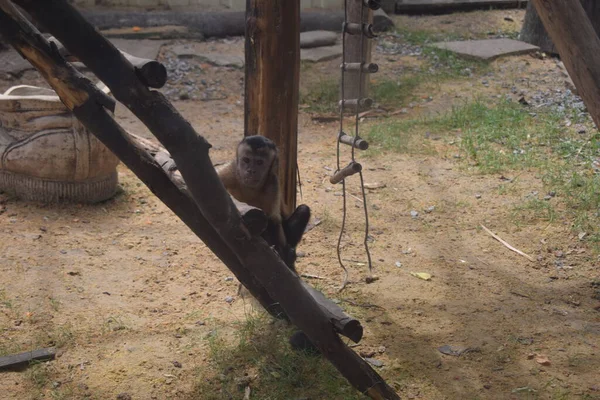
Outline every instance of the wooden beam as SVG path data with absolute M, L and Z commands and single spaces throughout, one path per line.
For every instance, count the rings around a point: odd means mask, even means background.
M 343 343 L 316 301 L 310 296 L 297 275 L 292 272 L 262 238 L 252 237 L 243 227 L 241 218 L 212 165 L 208 152 L 211 146 L 172 106 L 164 96 L 156 91 L 151 91 L 137 79 L 133 67 L 114 46 L 85 21 L 75 8 L 65 0 L 21 0 L 17 3 L 62 42 L 104 82 L 119 101 L 129 108 L 150 130 L 172 156 L 201 214 L 239 261 L 280 304 L 293 323 L 306 334 L 324 356 L 329 359 L 354 387 L 374 399 L 400 399 L 393 389 L 361 358 Z M 134 144 L 126 133 L 103 108 L 101 95 L 96 87 L 77 73 L 22 16 L 8 0 L 0 0 L 0 30 L 8 39 L 43 75 L 59 95 L 65 104 L 89 130 L 111 144 L 109 148 L 119 157 L 132 155 L 117 146 L 122 146 L 141 153 L 138 160 L 128 160 L 140 174 L 148 171 L 139 165 L 140 161 L 160 170 L 150 175 L 147 183 L 151 190 L 157 191 L 155 176 L 163 177 L 162 185 L 173 186 L 172 182 L 149 154 Z M 71 34 L 73 27 L 77 27 L 77 35 Z M 187 198 L 180 190 L 175 191 Z
M 579 0 L 531 0 L 536 9 L 566 68 L 596 125 L 600 129 L 600 40 L 596 33 Z
M 285 216 L 289 216 L 296 209 L 297 145 L 299 87 L 300 53 L 300 1 L 291 2 L 287 0 L 247 0 L 246 13 L 246 31 L 245 54 L 246 64 L 245 87 L 245 126 L 244 135 L 262 135 L 272 139 L 279 149 L 279 182 L 282 192 L 282 211 Z
M 42 361 L 51 360 L 55 358 L 56 351 L 55 348 L 43 348 L 31 351 L 5 356 L 0 357 L 0 370 L 16 369 L 21 368 L 28 365 L 33 361 Z

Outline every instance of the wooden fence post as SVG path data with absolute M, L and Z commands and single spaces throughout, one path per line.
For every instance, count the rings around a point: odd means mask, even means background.
M 246 31 L 245 54 L 246 64 L 245 87 L 245 135 L 263 135 L 273 140 L 279 149 L 280 185 L 282 192 L 283 211 L 287 215 L 291 214 L 296 206 L 296 177 L 299 86 L 300 52 L 299 36 L 300 32 L 300 2 L 285 0 L 247 0 L 246 13 Z

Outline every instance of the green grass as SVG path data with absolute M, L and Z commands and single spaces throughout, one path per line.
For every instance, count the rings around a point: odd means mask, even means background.
M 314 399 L 349 400 L 366 398 L 356 392 L 328 361 L 321 357 L 312 356 L 292 351 L 287 341 L 293 330 L 287 327 L 282 328 L 279 322 L 272 323 L 268 315 L 250 315 L 238 328 L 234 341 L 228 341 L 217 332 L 209 337 L 210 357 L 209 367 L 202 367 L 197 385 L 190 397 L 211 400 L 227 398 L 242 398 L 248 382 L 251 389 L 251 398 L 270 400 L 309 398 Z
M 424 139 L 426 135 L 439 136 L 441 141 L 446 143 L 450 155 L 459 155 L 463 166 L 474 172 L 484 174 L 504 174 L 517 171 L 530 171 L 542 177 L 545 192 L 534 198 L 528 198 L 513 211 L 519 216 L 526 216 L 525 221 L 544 220 L 550 222 L 556 221 L 559 216 L 569 218 L 576 233 L 587 232 L 587 240 L 600 243 L 600 175 L 592 167 L 592 162 L 600 152 L 600 134 L 588 137 L 577 134 L 574 129 L 567 129 L 563 123 L 565 117 L 572 118 L 574 114 L 569 110 L 562 113 L 550 110 L 536 109 L 536 114 L 530 114 L 530 110 L 515 102 L 503 101 L 487 104 L 479 100 L 452 109 L 447 113 L 436 117 L 407 120 L 388 119 L 371 126 L 365 136 L 370 142 L 374 152 L 389 151 L 407 154 L 433 154 L 432 141 Z M 548 201 L 542 198 L 550 191 L 556 192 L 556 197 Z M 499 194 L 505 194 L 508 189 L 505 185 L 499 188 Z

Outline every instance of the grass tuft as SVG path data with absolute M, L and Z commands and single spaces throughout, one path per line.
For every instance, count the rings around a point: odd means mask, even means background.
M 249 316 L 238 328 L 234 341 L 228 341 L 217 333 L 209 337 L 210 359 L 209 368 L 203 368 L 201 376 L 190 397 L 211 400 L 227 398 L 243 398 L 246 385 L 251 387 L 251 398 L 271 400 L 302 398 L 351 400 L 364 398 L 353 389 L 340 375 L 330 363 L 321 357 L 316 357 L 292 351 L 287 341 L 294 329 L 281 326 L 281 321 L 273 322 L 266 314 Z

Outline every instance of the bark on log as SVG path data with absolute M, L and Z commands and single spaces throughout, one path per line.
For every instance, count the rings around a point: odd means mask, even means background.
M 579 1 L 549 0 L 532 0 L 537 12 L 559 53 L 562 60 L 597 127 L 600 128 L 600 39 L 596 34 L 592 25 Z
M 170 11 L 135 12 L 103 10 L 82 10 L 81 12 L 88 21 L 99 29 L 106 29 L 138 26 L 143 28 L 170 25 L 182 25 L 205 37 L 245 36 L 245 23 L 246 17 L 245 12 L 206 12 L 188 11 L 184 12 Z M 300 32 L 322 30 L 340 32 L 345 13 L 339 11 L 327 12 L 301 12 Z M 382 11 L 375 13 L 373 25 L 376 31 L 386 30 L 393 26 L 393 21 Z
M 152 156 L 178 188 L 178 189 L 191 196 L 187 188 L 186 184 L 176 166 L 171 156 L 166 150 L 155 144 L 135 134 L 128 133 L 134 139 Z M 243 221 L 251 235 L 258 236 L 263 233 L 267 226 L 268 219 L 265 213 L 260 209 L 239 201 L 232 197 L 231 198 L 242 217 Z
M 300 13 L 300 3 L 287 4 L 289 0 L 247 0 L 245 54 L 246 66 L 244 107 L 245 105 L 244 135 L 263 135 L 272 140 L 277 146 L 279 153 L 279 184 L 282 195 L 282 212 L 286 217 L 292 214 L 296 207 L 298 106 L 299 97 L 300 41 L 299 23 Z
M 112 44 L 104 38 L 65 0 L 22 0 L 17 3 L 24 8 L 88 66 L 111 90 L 113 94 L 150 128 L 173 158 L 188 185 L 189 190 L 202 214 L 248 271 L 252 271 L 258 280 L 281 305 L 294 324 L 303 331 L 319 349 L 357 389 L 375 399 L 400 399 L 397 395 L 369 365 L 341 341 L 313 298 L 309 295 L 299 279 L 270 248 L 264 240 L 250 237 L 242 228 L 241 218 L 212 165 L 208 153 L 211 145 L 192 128 L 160 93 L 148 90 L 136 77 L 133 67 Z M 11 33 L 9 37 L 27 59 L 38 67 L 65 103 L 91 131 L 100 135 L 104 132 L 112 133 L 108 141 L 116 139 L 116 144 L 145 154 L 147 166 L 160 170 L 151 174 L 150 179 L 157 175 L 164 178 L 162 183 L 168 186 L 174 184 L 149 154 L 133 144 L 129 137 L 102 108 L 95 86 L 84 80 L 87 91 L 78 86 L 81 80 L 69 80 L 78 73 L 62 59 L 52 52 L 47 42 L 29 26 L 28 36 L 10 16 L 17 19 L 21 17 L 8 0 L 0 0 L 0 7 L 11 14 L 0 13 L 0 30 Z M 112 144 L 109 148 L 124 156 L 132 155 Z M 140 172 L 148 172 L 139 166 L 140 157 L 132 162 Z M 77 26 L 78 35 L 71 35 L 72 26 Z M 38 42 L 35 48 L 25 41 Z M 178 190 L 174 192 L 188 198 Z M 152 190 L 158 189 L 149 185 Z
M 125 57 L 135 68 L 139 79 L 147 86 L 153 88 L 162 88 L 165 84 L 167 80 L 167 71 L 165 66 L 161 63 L 155 60 L 146 59 L 137 57 L 122 51 L 121 52 Z M 47 40 L 56 44 L 59 52 L 66 60 L 72 63 L 80 61 L 75 56 L 71 55 L 67 49 L 54 37 L 48 37 Z
M 538 46 L 542 51 L 553 54 L 558 54 L 558 51 L 547 32 L 537 13 L 533 3 L 529 1 L 523 25 L 520 34 L 520 39 L 528 43 Z M 600 36 L 600 2 L 593 0 L 580 0 L 581 5 L 585 11 L 597 35 Z
M 340 306 L 324 296 L 321 292 L 311 286 L 304 281 L 303 284 L 309 293 L 319 304 L 328 319 L 331 321 L 337 332 L 347 337 L 357 343 L 362 339 L 363 331 L 363 327 L 359 321 L 345 313 Z M 145 139 L 134 134 L 130 134 L 147 152 L 151 154 L 163 169 L 171 178 L 181 191 L 189 193 L 186 184 L 178 170 L 170 154 L 163 148 Z M 247 204 L 239 202 L 232 198 L 249 229 L 252 233 L 253 224 L 252 221 L 247 221 L 248 215 L 246 211 L 246 207 L 250 208 L 252 213 L 255 213 L 257 218 L 264 219 L 265 228 L 267 223 L 267 215 L 261 210 L 247 205 Z M 254 235 L 261 235 L 262 231 Z

